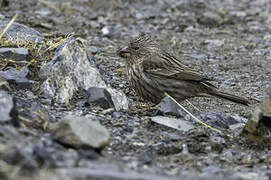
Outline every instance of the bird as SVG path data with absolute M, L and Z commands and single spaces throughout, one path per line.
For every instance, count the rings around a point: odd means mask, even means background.
M 133 39 L 124 47 L 120 48 L 117 52 L 118 55 L 125 60 L 126 70 L 128 81 L 131 88 L 135 90 L 136 94 L 145 100 L 155 103 L 159 103 L 167 94 L 169 95 L 179 102 L 195 97 L 217 97 L 248 106 L 250 103 L 248 99 L 224 92 L 219 90 L 216 86 L 211 83 L 212 79 L 203 75 L 197 71 L 183 64 L 181 60 L 177 58 L 168 52 L 162 49 L 158 42 L 153 39 L 149 34 L 141 33 L 140 35 Z

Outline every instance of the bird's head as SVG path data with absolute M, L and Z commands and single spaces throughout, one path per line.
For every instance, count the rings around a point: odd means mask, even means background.
M 131 64 L 136 63 L 136 62 L 141 60 L 141 58 L 148 56 L 149 56 L 154 52 L 155 52 L 158 47 L 158 44 L 154 41 L 151 38 L 148 34 L 142 33 L 139 36 L 134 39 L 130 41 L 128 45 L 122 48 L 117 52 L 119 56 L 125 59 L 127 64 Z

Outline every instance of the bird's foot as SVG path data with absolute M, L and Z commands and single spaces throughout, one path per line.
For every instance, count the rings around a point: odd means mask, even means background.
M 137 109 L 142 109 L 148 111 L 152 111 L 157 109 L 158 105 L 154 105 L 150 103 L 140 102 L 135 102 L 134 105 Z

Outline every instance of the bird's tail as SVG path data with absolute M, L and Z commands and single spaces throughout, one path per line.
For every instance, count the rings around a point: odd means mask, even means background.
M 250 103 L 248 99 L 241 97 L 236 96 L 231 94 L 226 93 L 215 90 L 211 93 L 210 93 L 211 95 L 224 99 L 237 103 L 244 104 L 242 105 L 247 105 L 247 107 Z

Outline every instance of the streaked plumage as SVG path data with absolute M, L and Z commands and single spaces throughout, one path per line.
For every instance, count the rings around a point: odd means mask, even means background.
M 180 102 L 191 97 L 202 96 L 214 96 L 242 104 L 247 105 L 250 103 L 247 99 L 226 93 L 219 91 L 215 86 L 210 83 L 211 79 L 203 76 L 196 71 L 186 66 L 179 60 L 167 52 L 161 49 L 158 43 L 150 38 L 150 36 L 146 34 L 142 34 L 130 42 L 129 45 L 118 51 L 118 54 L 125 59 L 129 84 L 136 92 L 140 96 L 144 99 L 149 100 L 155 103 L 159 103 L 165 96 L 165 92 L 166 92 Z

